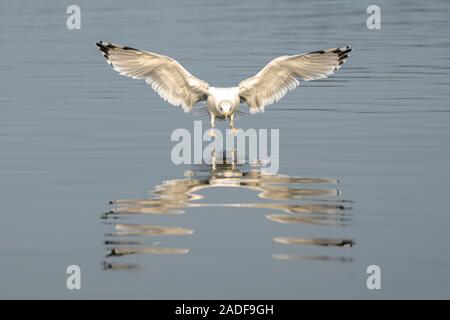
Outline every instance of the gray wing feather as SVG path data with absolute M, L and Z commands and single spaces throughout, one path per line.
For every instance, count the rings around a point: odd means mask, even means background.
M 102 41 L 96 44 L 109 64 L 118 72 L 122 75 L 137 79 L 145 80 L 164 100 L 175 106 L 181 106 L 185 112 L 189 112 L 196 103 L 205 99 L 208 92 L 209 84 L 195 77 L 191 74 L 180 64 L 175 60 L 169 57 L 162 55 Z
M 341 48 L 334 48 L 321 51 L 312 52 L 305 54 L 278 57 L 265 66 L 261 71 L 254 76 L 239 83 L 239 94 L 242 100 L 248 104 L 251 113 L 263 112 L 265 106 L 269 105 L 279 100 L 287 94 L 287 92 L 299 86 L 301 80 L 307 81 L 325 78 L 338 70 L 343 63 L 345 63 L 352 48 L 348 46 Z

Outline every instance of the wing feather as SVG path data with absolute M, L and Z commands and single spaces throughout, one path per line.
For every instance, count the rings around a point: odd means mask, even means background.
M 175 60 L 166 56 L 150 52 L 140 50 L 107 42 L 100 41 L 96 44 L 107 61 L 119 74 L 136 79 L 140 79 L 144 80 L 166 101 L 175 106 L 181 106 L 185 112 L 189 112 L 196 103 L 205 99 L 208 92 L 209 84 L 195 77 L 191 74 L 180 64 Z
M 261 71 L 254 76 L 239 83 L 239 94 L 242 100 L 248 104 L 251 113 L 263 112 L 265 106 L 269 105 L 279 100 L 286 95 L 288 91 L 292 90 L 301 84 L 299 80 L 307 81 L 325 78 L 339 69 L 343 63 L 345 63 L 352 49 L 348 46 L 341 48 L 334 48 L 321 51 L 317 51 L 304 54 L 278 57 L 265 66 Z

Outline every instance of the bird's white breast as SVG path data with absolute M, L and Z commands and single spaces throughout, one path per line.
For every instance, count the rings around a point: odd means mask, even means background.
M 209 90 L 209 94 L 213 97 L 216 102 L 221 102 L 219 101 L 226 100 L 235 101 L 238 96 L 239 91 L 239 87 L 220 88 L 214 87 L 210 87 Z
M 239 92 L 239 87 L 232 87 L 224 88 L 210 87 L 208 91 L 208 107 L 211 112 L 216 113 L 217 107 L 221 101 L 229 100 L 233 105 L 233 112 L 236 110 L 240 103 Z

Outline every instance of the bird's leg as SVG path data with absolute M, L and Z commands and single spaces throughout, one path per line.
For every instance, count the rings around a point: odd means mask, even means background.
M 215 114 L 214 116 L 211 112 L 210 114 L 211 120 L 211 128 L 208 133 L 208 136 L 212 137 L 216 137 L 215 128 Z
M 237 130 L 239 129 L 235 128 L 234 123 L 234 118 L 235 114 L 234 112 L 231 116 L 230 114 L 230 124 L 231 130 L 230 134 L 235 134 L 239 131 Z
M 216 164 L 217 159 L 216 154 L 216 152 L 214 148 L 211 152 L 211 166 L 213 171 L 215 171 L 217 167 Z
M 233 170 L 236 169 L 237 159 L 237 151 L 234 147 L 231 151 L 232 167 Z

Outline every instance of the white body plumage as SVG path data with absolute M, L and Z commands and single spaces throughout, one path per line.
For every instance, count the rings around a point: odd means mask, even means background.
M 239 87 L 220 88 L 214 87 L 210 87 L 208 91 L 207 104 L 209 113 L 213 115 L 217 118 L 222 119 L 233 115 L 238 110 L 240 102 L 239 91 Z

